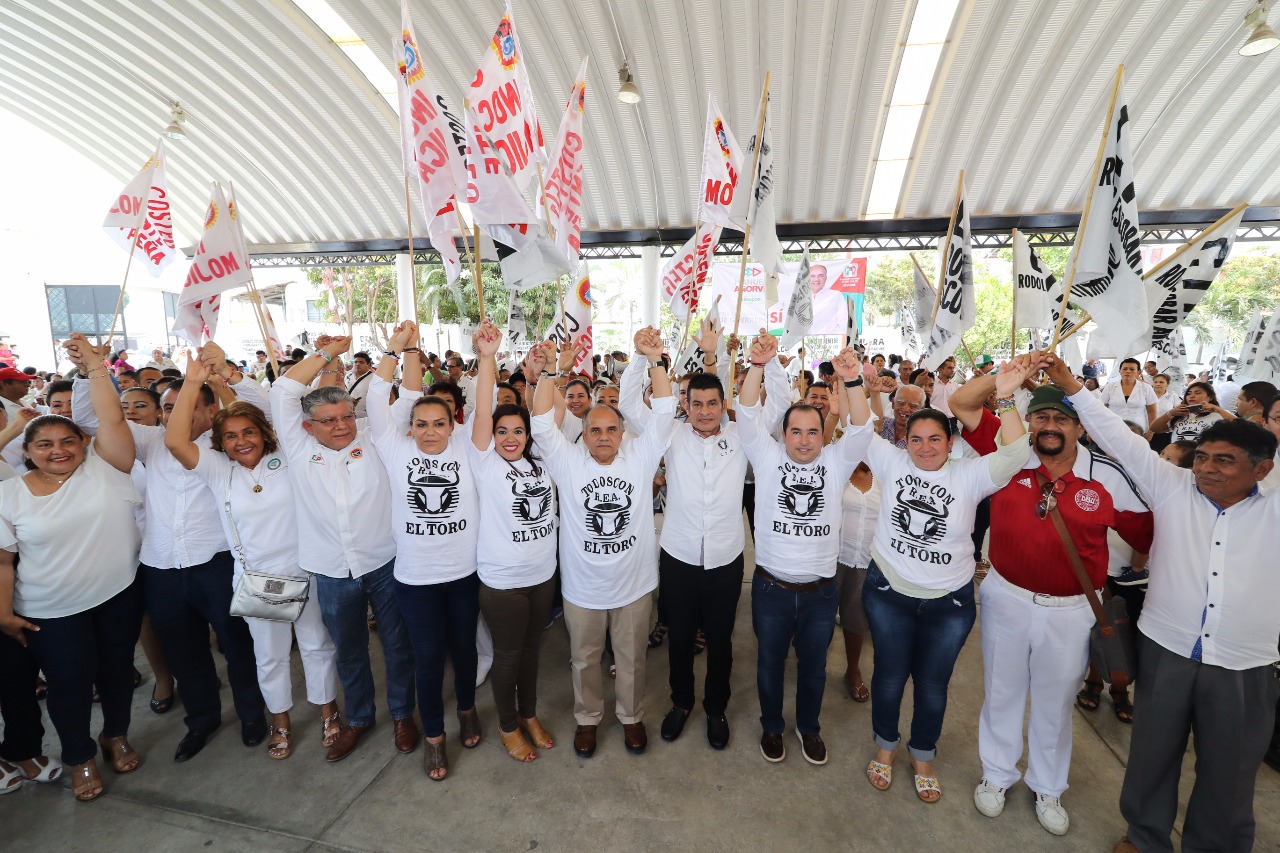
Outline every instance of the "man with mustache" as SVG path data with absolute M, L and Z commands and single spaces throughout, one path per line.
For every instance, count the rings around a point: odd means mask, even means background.
M 1146 554 L 1152 538 L 1152 515 L 1120 465 L 1078 443 L 1084 431 L 1074 407 L 1057 385 L 1042 385 L 1032 395 L 1027 416 L 1033 451 L 1025 469 L 991 497 L 990 571 L 980 589 L 985 696 L 979 723 L 979 753 L 984 775 L 974 794 L 975 808 L 993 818 L 1003 811 L 1006 791 L 1020 779 L 1017 765 L 1023 754 L 1023 713 L 1030 693 L 1026 783 L 1035 794 L 1037 819 L 1048 832 L 1060 836 L 1069 829 L 1069 818 L 1059 799 L 1067 787 L 1071 751 L 1073 699 L 1088 660 L 1089 634 L 1095 619 L 1050 513 L 1060 513 L 1094 589 L 1105 587 L 1108 563 L 1107 530 L 1113 527 L 1135 550 Z M 975 376 L 952 395 L 950 405 L 968 443 L 981 454 L 993 453 L 1001 420 L 982 405 L 995 388 L 994 374 Z M 996 402 L 998 412 L 1014 406 L 1013 397 Z M 1032 353 L 1033 368 L 1044 365 L 1044 354 Z

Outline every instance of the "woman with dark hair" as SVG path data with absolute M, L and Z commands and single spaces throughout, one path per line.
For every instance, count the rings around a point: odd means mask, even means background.
M 391 484 L 393 533 L 397 548 L 393 586 L 409 634 L 416 664 L 416 680 L 425 741 L 424 769 L 431 780 L 442 781 L 449 771 L 445 742 L 443 685 L 446 654 L 452 661 L 460 735 L 464 748 L 475 748 L 483 736 L 475 703 L 479 582 L 476 559 L 479 536 L 479 501 L 463 429 L 456 430 L 455 412 L 462 413 L 439 396 L 419 397 L 422 373 L 416 323 L 406 321 L 398 325 L 389 343 L 390 354 L 381 360 L 367 394 L 367 408 L 372 434 Z M 402 393 L 393 406 L 389 404 L 392 378 L 401 353 L 404 357 Z
M 71 420 L 54 414 L 35 418 L 25 428 L 23 446 L 28 472 L 0 485 L 0 629 L 18 644 L 29 647 L 48 682 L 47 710 L 61 741 L 63 762 L 77 801 L 92 801 L 102 795 L 103 785 L 95 760 L 99 746 L 117 774 L 135 771 L 141 760 L 127 740 L 133 687 L 133 650 L 139 634 L 143 605 L 137 571 L 141 537 L 132 514 L 139 497 L 128 475 L 135 459 L 135 444 L 102 358 L 106 354 L 77 333 L 66 345 L 71 358 L 84 370 L 99 426 L 92 456 L 87 434 Z M 93 685 L 101 695 L 103 728 L 96 745 L 90 734 Z
M 127 362 L 127 357 L 130 352 L 126 349 L 122 349 L 112 354 L 109 358 L 109 365 L 117 377 L 124 372 L 133 372 L 136 370 Z
M 1171 434 L 1171 442 L 1182 441 L 1196 441 L 1204 430 L 1213 424 L 1223 420 L 1235 420 L 1235 415 L 1219 406 L 1215 390 L 1210 382 L 1196 381 L 1189 385 L 1183 397 L 1183 402 L 1155 420 L 1151 427 L 1152 432 L 1167 432 Z
M 551 749 L 556 742 L 541 725 L 536 714 L 540 640 L 553 603 L 558 540 L 553 481 L 533 451 L 528 410 L 515 405 L 492 405 L 496 352 L 504 337 L 498 328 L 487 322 L 476 332 L 475 349 L 480 358 L 472 436 L 472 467 L 479 491 L 480 507 L 479 523 L 485 532 L 478 544 L 479 606 L 492 635 L 494 661 L 489 675 L 499 716 L 501 742 L 513 759 L 524 763 L 537 759 L 537 749 Z M 545 369 L 541 347 L 532 349 L 525 364 L 535 376 Z
M 1126 420 L 1138 425 L 1143 435 L 1148 435 L 1157 416 L 1157 398 L 1153 387 L 1140 380 L 1141 372 L 1141 364 L 1136 358 L 1125 358 L 1119 364 L 1119 380 L 1108 383 L 1103 387 L 1099 398 L 1103 404 Z
M 455 423 L 460 425 L 466 423 L 465 410 L 465 398 L 459 386 L 451 380 L 444 380 L 433 383 L 427 390 L 425 395 L 445 398 L 450 404 L 450 410 L 451 416 Z
M 234 553 L 233 584 L 240 585 L 245 569 L 276 576 L 308 578 L 299 565 L 295 500 L 285 456 L 280 452 L 276 435 L 262 410 L 247 402 L 237 401 L 213 415 L 208 449 L 191 440 L 191 426 L 202 385 L 211 377 L 208 366 L 200 359 L 190 359 L 186 376 L 166 426 L 165 445 L 176 460 L 204 480 L 223 508 L 221 523 Z M 306 681 L 308 700 L 321 708 L 322 740 L 327 750 L 339 735 L 340 717 L 337 702 L 336 648 L 324 624 L 318 603 L 308 602 L 296 622 L 245 617 L 253 641 L 258 683 L 272 719 L 266 748 L 270 760 L 288 759 L 292 750 L 292 730 L 289 712 L 292 707 L 291 647 L 296 636 Z M 312 580 L 310 595 L 316 594 Z
M 1025 426 L 1015 407 L 1014 393 L 1030 373 L 1029 358 L 1002 364 L 995 384 L 1003 447 L 983 459 L 950 459 L 953 440 L 950 419 L 935 409 L 921 409 L 910 416 L 906 428 L 906 449 L 898 448 L 872 428 L 868 402 L 860 381 L 845 384 L 853 440 L 862 442 L 869 467 L 885 493 L 872 543 L 862 598 L 874 647 L 874 672 L 871 684 L 873 736 L 880 750 L 867 767 L 868 780 L 879 790 L 888 790 L 892 780 L 892 764 L 901 739 L 898 728 L 901 703 L 908 678 L 914 683 L 914 710 L 908 744 L 917 796 L 926 803 L 936 803 L 942 794 L 931 763 L 936 756 L 952 670 L 976 618 L 973 578 L 976 566 L 971 537 L 978 503 L 1008 483 L 1027 461 L 1030 452 Z M 842 376 L 852 372 L 837 365 Z

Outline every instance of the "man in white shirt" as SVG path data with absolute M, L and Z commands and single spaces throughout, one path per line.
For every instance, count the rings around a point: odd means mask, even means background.
M 353 403 L 356 416 L 359 420 L 366 417 L 365 397 L 373 371 L 373 367 L 369 353 L 361 350 L 353 356 L 353 368 L 347 378 L 347 392 Z
M 616 664 L 616 715 L 623 725 L 625 749 L 632 754 L 644 753 L 648 739 L 642 718 L 647 646 L 652 593 L 658 584 L 657 547 L 653 516 L 652 481 L 660 459 L 675 426 L 674 400 L 666 370 L 657 363 L 662 354 L 661 334 L 651 326 L 636 333 L 637 349 L 648 358 L 653 389 L 653 422 L 642 437 L 623 442 L 623 416 L 613 405 L 597 404 L 587 412 L 580 444 L 569 444 L 554 422 L 555 375 L 545 370 L 534 394 L 532 433 L 560 494 L 560 559 L 565 622 L 569 632 L 577 727 L 574 740 L 575 754 L 585 758 L 594 754 L 603 705 L 601 659 L 606 633 L 611 637 Z
M 702 628 L 707 646 L 703 708 L 707 718 L 707 739 L 714 749 L 724 749 L 731 735 L 725 714 L 730 694 L 732 636 L 743 577 L 745 537 L 742 519 L 742 497 L 747 461 L 735 424 L 726 418 L 723 385 L 716 373 L 718 333 L 705 323 L 696 343 L 703 353 L 703 371 L 686 378 L 685 420 L 675 428 L 665 452 L 667 495 L 659 561 L 659 593 L 670 635 L 668 646 L 672 707 L 662 722 L 661 737 L 672 742 L 681 734 L 694 705 L 694 646 L 697 629 Z M 638 352 L 621 381 L 620 398 L 623 414 L 641 435 L 652 428 L 652 412 L 642 403 L 643 373 L 647 373 L 647 356 Z M 767 410 L 760 418 L 770 432 L 787 406 L 787 379 L 775 358 L 765 370 L 769 385 Z
M 947 418 L 954 418 L 949 402 L 951 396 L 962 387 L 960 383 L 953 381 L 957 366 L 956 358 L 948 356 L 938 368 L 933 388 L 929 395 L 931 407 L 941 411 Z
M 316 579 L 316 602 L 338 651 L 337 667 L 347 708 L 347 720 L 325 757 L 332 763 L 348 756 L 375 721 L 374 683 L 369 656 L 368 611 L 372 607 L 385 660 L 387 701 L 394 724 L 394 743 L 400 753 L 412 753 L 421 739 L 414 717 L 414 662 L 409 638 L 393 589 L 395 546 L 391 536 L 391 487 L 367 426 L 356 419 L 351 398 L 342 387 L 308 388 L 318 374 L 350 347 L 351 338 L 319 336 L 316 349 L 274 383 L 270 393 L 273 421 L 282 449 L 289 461 L 291 480 L 296 493 L 300 566 Z
M 152 358 L 143 366 L 162 371 L 168 369 L 178 369 L 176 364 L 170 358 L 166 356 L 161 348 L 156 348 L 152 350 Z
M 1180 844 L 1185 851 L 1247 851 L 1253 848 L 1255 825 L 1253 810 L 1255 778 L 1273 733 L 1278 686 L 1272 670 L 1280 628 L 1280 575 L 1275 568 L 1275 532 L 1280 523 L 1280 493 L 1261 494 L 1257 485 L 1272 471 L 1278 439 L 1262 427 L 1240 420 L 1217 422 L 1200 434 L 1191 471 L 1167 464 L 1079 384 L 1059 358 L 1049 357 L 1049 377 L 1064 388 L 1090 436 L 1121 464 L 1151 501 L 1155 524 L 1148 595 L 1139 623 L 1139 672 L 1135 705 L 1146 710 L 1135 718 L 1120 805 L 1129 832 L 1115 851 L 1172 851 L 1171 834 L 1178 811 L 1180 769 L 1194 722 L 1196 762 L 1195 779 L 1183 825 Z

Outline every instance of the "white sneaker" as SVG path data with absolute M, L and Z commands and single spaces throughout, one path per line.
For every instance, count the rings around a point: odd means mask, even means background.
M 984 778 L 974 791 L 974 804 L 978 811 L 988 817 L 994 818 L 1001 814 L 1005 805 L 1005 789 L 997 787 L 991 784 Z
M 1035 801 L 1035 809 L 1038 820 L 1045 830 L 1057 836 L 1065 835 L 1069 827 L 1069 818 L 1058 797 L 1040 794 L 1036 794 Z

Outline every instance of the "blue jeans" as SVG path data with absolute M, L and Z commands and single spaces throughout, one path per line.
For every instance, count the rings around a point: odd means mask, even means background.
M 369 655 L 368 611 L 371 606 L 377 622 L 377 632 L 384 654 L 387 701 L 393 721 L 411 717 L 414 709 L 412 648 L 392 585 L 394 564 L 393 560 L 378 569 L 356 578 L 336 578 L 315 574 L 317 597 L 324 623 L 337 649 L 337 672 L 342 683 L 347 720 L 352 726 L 371 726 L 375 721 L 375 690 Z
M 863 589 L 863 602 L 874 646 L 874 671 L 871 686 L 873 738 L 881 748 L 895 751 L 901 739 L 898 727 L 901 704 L 908 676 L 914 683 L 914 706 L 908 750 L 916 761 L 931 761 L 935 756 L 946 708 L 948 685 L 956 660 L 976 620 L 973 581 L 937 599 L 919 599 L 893 590 L 875 562 L 871 562 Z
M 756 575 L 752 582 L 752 618 L 758 646 L 757 667 L 757 686 L 761 708 L 761 725 L 765 733 L 780 734 L 786 730 L 782 713 L 785 667 L 790 647 L 794 643 L 797 659 L 796 728 L 801 734 L 819 734 L 819 715 L 825 688 L 827 649 L 833 636 L 838 602 L 837 584 L 833 583 L 805 594 L 789 591 Z
M 413 648 L 419 704 L 425 738 L 435 738 L 444 734 L 444 712 L 443 689 L 446 653 L 453 663 L 456 702 L 459 711 L 474 708 L 477 673 L 476 633 L 479 610 L 479 581 L 477 572 L 463 578 L 439 584 L 411 585 L 394 580 L 395 592 Z

